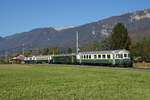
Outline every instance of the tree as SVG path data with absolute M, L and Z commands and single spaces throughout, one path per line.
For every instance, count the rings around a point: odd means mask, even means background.
M 132 43 L 131 48 L 131 52 L 132 56 L 136 59 L 138 59 L 138 61 L 150 61 L 150 51 L 149 53 L 150 49 L 150 45 L 149 47 L 150 42 L 150 38 L 144 38 L 140 40 L 139 40 L 134 43 Z
M 43 55 L 47 55 L 49 51 L 49 48 L 44 48 L 42 54 Z
M 61 53 L 59 49 L 55 46 L 53 46 L 49 49 L 48 54 L 60 54 Z
M 32 52 L 31 50 L 28 50 L 24 51 L 24 56 L 30 56 Z M 22 53 L 21 52 L 21 54 L 22 54 Z
M 92 43 L 88 43 L 84 44 L 84 45 L 81 51 L 96 51 L 100 50 L 100 42 L 96 40 L 95 39 Z
M 67 51 L 67 53 L 72 53 L 74 51 L 70 48 L 68 48 Z
M 110 50 L 110 43 L 109 38 L 104 37 L 100 42 L 100 50 Z
M 125 49 L 129 50 L 130 44 L 131 46 L 131 40 L 129 36 L 128 37 L 128 32 L 124 25 L 121 23 L 117 23 L 114 27 L 112 31 L 112 33 L 110 37 L 110 49 L 114 50 L 121 49 Z
M 92 44 L 92 51 L 98 51 L 100 48 L 100 44 L 98 40 L 94 40 Z

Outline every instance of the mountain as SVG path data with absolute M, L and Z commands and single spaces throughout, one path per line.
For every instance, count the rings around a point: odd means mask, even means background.
M 46 47 L 50 45 L 46 44 L 54 37 L 55 37 L 57 31 L 53 28 L 49 27 L 51 28 L 40 28 L 34 29 L 28 32 L 26 32 L 20 33 L 5 37 L 3 41 L 0 42 L 0 47 L 1 45 L 0 50 L 2 51 L 7 50 L 9 51 L 14 50 L 16 51 L 22 49 L 24 46 L 26 49 L 39 47 L 41 46 Z M 52 41 L 51 43 L 53 43 Z
M 2 39 L 4 38 L 0 37 L 0 41 L 4 40 Z
M 130 35 L 131 36 L 133 40 L 137 40 L 142 37 L 149 36 L 150 36 L 150 9 L 144 9 L 146 10 L 141 10 L 130 13 L 124 14 L 119 16 L 115 16 L 101 21 L 98 21 L 104 26 L 104 29 L 108 30 L 106 29 L 112 29 L 112 27 L 113 27 L 115 23 L 120 22 L 124 23 L 128 30 Z M 106 28 L 105 27 L 106 26 Z
M 86 24 L 84 25 L 76 26 L 62 27 L 64 28 L 55 29 L 51 27 L 47 28 L 42 28 L 34 29 L 28 32 L 25 32 L 16 34 L 2 38 L 0 38 L 0 51 L 2 52 L 5 50 L 9 51 L 16 50 L 21 50 L 22 48 L 29 49 L 41 47 L 50 47 L 54 45 L 55 45 L 60 48 L 66 48 L 71 47 L 71 48 L 75 47 L 76 39 L 76 34 L 75 34 L 78 30 L 79 34 L 79 42 L 80 46 L 81 46 L 87 43 L 91 42 L 96 39 L 101 39 L 105 37 L 110 35 L 111 32 L 113 27 L 116 23 L 120 22 L 124 23 L 127 28 L 129 32 L 129 34 L 133 40 L 134 41 L 146 36 L 146 37 L 150 36 L 150 9 L 144 9 L 146 10 L 141 10 L 129 13 L 123 14 L 119 16 L 115 16 L 105 19 L 95 22 Z

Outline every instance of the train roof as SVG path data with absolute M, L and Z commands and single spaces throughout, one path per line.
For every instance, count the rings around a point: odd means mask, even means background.
M 129 53 L 129 51 L 127 50 L 111 50 L 107 51 L 98 51 L 86 52 L 79 52 L 79 54 L 98 54 L 111 53 Z

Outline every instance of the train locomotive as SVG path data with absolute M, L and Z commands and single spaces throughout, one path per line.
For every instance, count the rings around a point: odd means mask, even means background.
M 111 66 L 128 67 L 132 67 L 132 61 L 130 56 L 130 52 L 127 50 L 111 50 L 109 51 L 98 51 L 84 52 L 80 52 L 77 54 L 74 53 L 70 54 L 53 55 L 36 56 L 26 57 L 25 56 L 24 62 L 27 63 L 33 63 L 31 64 L 38 63 L 47 63 L 51 64 L 49 63 L 58 64 L 81 64 L 94 65 Z

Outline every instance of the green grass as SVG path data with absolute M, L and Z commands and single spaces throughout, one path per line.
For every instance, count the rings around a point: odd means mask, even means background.
M 124 69 L 102 68 L 94 68 L 80 67 L 76 67 L 56 65 L 35 65 L 35 67 L 29 68 L 1 68 L 0 71 L 0 100 L 150 100 L 150 71 L 146 71 L 132 70 Z

